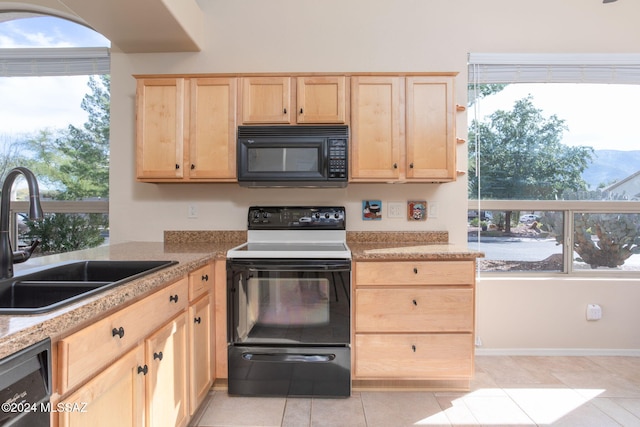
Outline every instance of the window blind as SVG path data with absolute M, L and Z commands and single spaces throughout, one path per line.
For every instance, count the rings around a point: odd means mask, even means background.
M 80 48 L 8 48 L 0 49 L 0 77 L 56 76 L 110 74 L 110 59 L 109 48 L 103 47 L 82 47 Z
M 524 54 L 502 53 L 469 53 L 468 61 L 469 82 L 480 84 L 503 83 L 597 83 L 640 84 L 640 54 Z

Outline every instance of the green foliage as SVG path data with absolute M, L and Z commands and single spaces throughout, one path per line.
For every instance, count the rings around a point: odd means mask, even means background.
M 26 220 L 26 224 L 29 228 L 25 235 L 29 240 L 39 239 L 41 242 L 38 251 L 43 254 L 47 254 L 65 252 L 98 246 L 104 242 L 104 238 L 101 232 L 106 227 L 107 219 L 101 214 L 49 214 L 41 221 Z
M 50 197 L 59 200 L 80 200 L 94 198 L 109 198 L 109 143 L 110 109 L 110 75 L 96 77 L 91 76 L 88 83 L 91 93 L 85 95 L 81 105 L 82 109 L 88 113 L 88 120 L 81 129 L 71 125 L 63 130 L 42 129 L 22 143 L 22 149 L 28 154 L 22 164 L 33 170 L 42 185 L 54 189 Z M 102 214 L 51 214 L 42 222 L 27 221 L 29 228 L 26 236 L 31 239 L 38 238 L 42 240 L 40 251 L 44 253 L 57 253 L 99 246 L 105 239 L 101 232 L 108 228 L 107 220 Z
M 593 149 L 589 147 L 572 147 L 562 144 L 562 135 L 566 127 L 563 120 L 554 115 L 548 118 L 543 117 L 542 111 L 533 107 L 532 96 L 516 101 L 512 111 L 499 110 L 490 115 L 487 122 L 472 121 L 469 131 L 469 193 L 473 196 L 473 191 L 480 185 L 483 199 L 518 199 L 551 200 L 558 199 L 565 190 L 582 190 L 586 188 L 586 184 L 580 176 L 591 161 Z M 480 144 L 481 157 L 476 159 L 476 144 Z M 480 167 L 479 179 L 476 173 Z

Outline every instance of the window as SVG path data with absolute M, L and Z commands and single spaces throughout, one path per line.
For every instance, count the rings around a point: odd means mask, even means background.
M 0 90 L 3 95 L 0 105 L 0 125 L 2 141 L 0 155 L 0 172 L 3 177 L 14 166 L 28 166 L 38 177 L 46 218 L 42 223 L 31 224 L 26 216 L 26 192 L 18 182 L 14 186 L 11 205 L 12 235 L 11 239 L 15 246 L 28 243 L 36 230 L 43 241 L 41 247 L 49 253 L 94 246 L 108 238 L 109 80 L 109 40 L 85 26 L 64 19 L 27 12 L 0 12 Z
M 640 151 L 634 129 L 640 109 L 636 101 L 640 95 L 640 55 L 475 55 L 470 57 L 470 100 L 473 108 L 469 115 L 469 242 L 487 255 L 479 263 L 483 272 L 547 272 L 580 274 L 586 271 L 600 273 L 640 271 Z

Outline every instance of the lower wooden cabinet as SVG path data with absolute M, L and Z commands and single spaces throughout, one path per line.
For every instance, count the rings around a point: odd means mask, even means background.
M 190 385 L 189 389 L 190 395 L 190 415 L 193 415 L 206 396 L 214 380 L 212 357 L 213 357 L 212 320 L 212 306 L 210 294 L 207 294 L 195 302 L 191 304 L 189 308 L 189 338 L 190 360 Z
M 140 427 L 144 425 L 145 404 L 144 345 L 139 345 L 112 364 L 80 388 L 54 406 L 63 410 L 52 414 L 56 418 L 60 427 L 87 426 L 92 427 L 109 427 L 113 426 L 124 427 Z
M 458 381 L 459 387 L 468 388 L 474 368 L 475 282 L 475 260 L 429 261 L 419 260 L 409 261 L 358 261 L 353 264 L 354 292 L 354 344 L 353 379 L 360 385 L 386 386 L 391 382 L 401 387 L 407 383 L 431 384 L 435 382 Z
M 157 331 L 145 341 L 145 365 L 148 370 L 145 376 L 147 397 L 146 402 L 146 427 L 186 426 L 190 415 L 188 404 L 187 345 L 187 336 L 186 313 L 182 313 Z
M 214 380 L 213 313 L 213 281 L 214 273 L 212 264 L 193 271 L 189 275 L 139 301 L 120 310 L 97 322 L 58 341 L 56 345 L 58 353 L 54 367 L 58 379 L 52 405 L 71 409 L 52 414 L 52 426 L 68 427 L 134 426 L 143 427 L 185 427 L 207 394 Z

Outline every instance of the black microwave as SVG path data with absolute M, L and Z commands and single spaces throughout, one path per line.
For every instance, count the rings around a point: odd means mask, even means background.
M 346 187 L 348 179 L 348 150 L 349 130 L 347 125 L 307 126 L 284 126 L 239 126 L 237 140 L 237 173 L 239 185 L 249 187 Z

